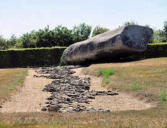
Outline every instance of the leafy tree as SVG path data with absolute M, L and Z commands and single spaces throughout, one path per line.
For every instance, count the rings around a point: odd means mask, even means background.
M 0 38 L 0 49 L 2 50 L 3 49 L 7 49 L 8 47 L 6 42 L 7 42 L 1 35 Z
M 20 40 L 21 40 L 23 48 L 35 48 L 36 46 L 37 38 L 36 37 L 36 33 L 37 32 L 33 31 L 32 32 L 24 34 L 23 35 Z
M 166 39 L 165 34 L 163 30 L 156 30 L 158 31 L 154 31 L 153 39 L 152 42 L 155 43 L 166 42 Z
M 128 21 L 124 23 L 124 26 L 133 25 L 137 25 L 137 23 L 133 21 Z
M 167 21 L 165 21 L 164 26 L 164 34 L 167 42 Z
M 36 44 L 37 47 L 52 47 L 55 41 L 55 36 L 53 31 L 49 30 L 49 26 L 48 26 L 43 29 L 41 29 L 35 33 L 35 37 L 37 41 Z
M 7 45 L 10 47 L 14 47 L 17 42 L 17 37 L 14 35 L 13 34 L 10 38 L 10 39 L 7 40 Z
M 70 30 L 66 27 L 61 26 L 57 26 L 53 31 L 55 36 L 54 39 L 55 37 L 54 45 L 57 46 L 55 45 L 60 46 L 68 46 L 73 43 L 73 39 L 72 30 Z
M 77 26 L 74 26 L 72 30 L 73 38 L 73 42 L 77 42 L 82 41 L 88 39 L 91 32 L 92 27 L 88 25 L 87 25 L 84 23 L 81 24 Z
M 14 47 L 17 48 L 23 48 L 23 44 L 22 39 L 18 38 L 20 39 L 17 39 L 17 41 Z
M 92 37 L 93 35 L 93 37 L 99 34 L 101 34 L 110 30 L 107 28 L 102 27 L 98 26 L 96 26 L 93 31 Z

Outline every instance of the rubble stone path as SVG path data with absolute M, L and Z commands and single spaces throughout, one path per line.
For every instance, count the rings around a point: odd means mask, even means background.
M 52 80 L 51 79 L 47 79 L 42 77 L 43 78 L 38 78 L 32 77 L 36 74 L 35 69 L 30 69 L 26 78 L 25 79 L 23 86 L 17 91 L 15 95 L 10 98 L 12 99 L 10 99 L 4 103 L 0 109 L 0 112 L 12 113 L 19 112 L 41 112 L 41 109 L 44 105 L 46 101 L 46 99 L 51 95 L 49 94 L 51 93 L 42 91 L 45 86 L 46 85 L 50 83 L 51 83 Z

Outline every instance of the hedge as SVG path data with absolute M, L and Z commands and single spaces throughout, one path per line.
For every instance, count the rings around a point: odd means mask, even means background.
M 143 52 L 136 53 L 133 55 L 131 55 L 127 58 L 134 59 L 141 59 L 152 58 L 163 57 L 167 57 L 167 43 L 150 43 L 152 44 L 148 44 L 147 49 L 147 50 Z
M 65 49 L 65 47 L 59 48 L 61 47 L 56 47 L 52 48 L 37 48 L 31 49 L 33 48 L 24 49 L 8 50 L 4 50 L 0 51 L 0 66 L 1 68 L 10 67 L 20 67 L 37 66 L 43 66 L 58 65 L 60 61 L 61 56 L 63 52 Z
M 20 67 L 37 66 L 54 66 L 59 65 L 61 56 L 62 56 L 63 52 L 66 48 L 64 47 L 55 47 L 53 48 L 35 48 L 21 49 L 5 50 L 1 50 L 0 53 L 0 68 L 13 67 Z M 160 57 L 167 57 L 167 43 L 159 43 L 155 44 L 149 44 L 147 50 L 144 52 L 135 53 L 125 57 L 127 60 L 127 58 L 132 60 L 141 59 L 151 58 Z

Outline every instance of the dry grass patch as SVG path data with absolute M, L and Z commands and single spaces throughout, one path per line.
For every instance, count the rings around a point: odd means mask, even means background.
M 166 128 L 167 126 L 167 119 L 163 117 L 160 118 L 159 116 L 151 118 L 147 117 L 135 117 L 132 113 L 127 119 L 127 112 L 124 112 L 124 116 L 123 114 L 119 115 L 118 113 L 74 113 L 70 114 L 50 113 L 24 113 L 6 114 L 2 114 L 0 118 L 0 128 Z
M 101 68 L 111 68 L 115 70 L 115 74 L 109 77 L 111 78 L 110 83 L 107 87 L 111 89 L 126 92 L 131 95 L 136 96 L 136 98 L 143 100 L 147 102 L 150 102 L 157 105 L 156 107 L 147 110 L 143 110 L 138 112 L 133 112 L 134 116 L 139 116 L 139 113 L 143 119 L 146 115 L 150 117 L 151 118 L 158 115 L 162 117 L 166 116 L 167 114 L 167 91 L 166 93 L 167 87 L 167 58 L 153 58 L 155 59 L 150 59 L 133 62 L 119 63 L 102 64 L 98 64 L 92 65 L 87 68 L 86 68 L 82 71 L 86 74 L 99 76 L 98 75 L 98 70 Z M 130 111 L 126 113 L 127 119 L 131 113 L 132 115 L 132 111 Z M 118 113 L 122 115 L 122 111 Z M 157 115 L 154 114 L 156 113 Z
M 1 103 L 7 98 L 10 96 L 11 92 L 13 92 L 18 86 L 23 84 L 24 80 L 24 79 L 27 74 L 28 69 L 24 68 L 11 68 L 9 69 L 0 69 L 0 103 Z
M 54 113 L 27 113 L 5 114 L 0 115 L 0 127 L 11 128 L 15 127 L 20 128 L 79 128 L 138 128 L 167 128 L 167 91 L 166 93 L 167 87 L 167 58 L 157 58 L 155 59 L 151 59 L 133 62 L 125 63 L 98 64 L 85 68 L 83 71 L 86 74 L 94 75 L 98 76 L 99 74 L 98 72 L 101 67 L 106 69 L 108 68 L 116 70 L 114 74 L 110 76 L 111 81 L 108 87 L 114 89 L 126 92 L 129 94 L 135 95 L 136 97 L 146 99 L 150 102 L 156 102 L 158 106 L 145 110 L 137 111 L 133 110 L 129 111 L 123 111 L 107 113 L 75 113 L 67 114 L 69 113 L 64 114 Z
M 131 92 L 136 92 L 137 94 L 141 94 L 147 97 L 152 99 L 152 101 L 160 101 L 161 97 L 161 94 L 162 90 L 167 89 L 167 58 L 157 58 L 155 59 L 151 59 L 133 62 L 121 63 L 101 64 L 92 65 L 83 71 L 85 74 L 96 75 L 98 74 L 98 70 L 101 68 L 105 67 L 106 69 L 108 68 L 112 69 L 111 68 L 115 70 L 115 74 L 109 77 L 111 79 L 109 88 L 110 88 L 122 91 Z

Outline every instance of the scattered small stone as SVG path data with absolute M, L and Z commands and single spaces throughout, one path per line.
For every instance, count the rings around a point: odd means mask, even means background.
M 105 110 L 101 108 L 97 109 L 92 108 L 88 108 L 84 106 L 79 105 L 79 103 L 84 103 L 89 104 L 90 100 L 91 99 L 95 99 L 95 96 L 113 95 L 117 95 L 119 94 L 111 91 L 90 91 L 90 78 L 83 78 L 76 76 L 71 75 L 75 73 L 76 72 L 70 69 L 78 68 L 80 66 L 64 66 L 62 67 L 47 67 L 41 68 L 37 71 L 36 72 L 43 75 L 35 76 L 33 77 L 45 77 L 50 79 L 54 79 L 51 84 L 46 85 L 43 91 L 51 92 L 51 95 L 48 99 L 47 97 L 46 107 L 42 108 L 42 111 L 50 111 L 66 113 L 67 112 L 71 113 L 74 112 L 98 112 L 96 111 L 103 112 L 109 112 L 109 110 Z M 49 75 L 44 75 L 44 74 L 48 74 Z M 74 104 L 76 105 L 71 105 Z
M 50 105 L 50 108 L 49 106 L 48 111 L 53 111 L 58 112 L 61 107 L 62 109 L 62 106 L 58 104 L 59 105 Z
M 47 107 L 44 107 L 40 110 L 43 111 L 47 111 Z

